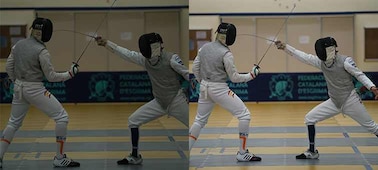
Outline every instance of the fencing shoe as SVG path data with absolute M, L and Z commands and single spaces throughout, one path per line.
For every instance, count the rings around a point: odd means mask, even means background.
M 139 157 L 132 156 L 132 154 L 130 154 L 130 155 L 121 160 L 117 161 L 117 164 L 120 165 L 131 165 L 129 164 L 137 165 L 142 164 L 143 160 L 141 155 L 137 156 Z
M 64 153 L 63 158 L 59 159 L 56 157 L 54 157 L 53 165 L 56 167 L 80 167 L 80 163 L 78 162 L 76 162 L 66 156 L 66 153 L 65 155 Z
M 305 152 L 301 154 L 296 156 L 296 159 L 318 159 L 319 157 L 319 155 L 318 150 L 315 150 L 315 152 L 310 152 L 312 151 L 309 150 L 305 151 Z
M 256 156 L 253 154 L 249 153 L 249 152 L 247 149 L 246 152 L 243 154 L 241 154 L 238 150 L 237 155 L 236 157 L 237 161 L 242 162 L 259 161 L 263 160 L 261 158 L 261 157 Z

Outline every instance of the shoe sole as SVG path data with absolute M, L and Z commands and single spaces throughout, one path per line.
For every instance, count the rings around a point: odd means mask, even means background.
M 296 159 L 319 159 L 317 158 L 309 158 L 305 157 L 307 158 L 300 157 L 296 157 Z
M 74 167 L 80 167 L 80 164 L 76 165 L 72 165 L 64 166 L 59 166 L 55 165 L 53 166 L 57 168 L 61 168 Z
M 139 164 L 116 164 L 119 165 L 141 165 L 141 163 Z
M 121 163 L 117 162 L 118 165 L 141 165 L 143 161 L 136 163 Z
M 55 168 L 65 168 L 76 167 L 80 167 L 80 165 L 76 166 L 56 166 L 54 165 Z
M 117 163 L 117 165 L 141 165 L 143 163 Z
M 306 160 L 306 159 L 309 160 L 318 160 L 318 158 L 297 158 L 295 159 Z
M 258 162 L 262 161 L 262 159 L 258 160 L 239 160 L 237 159 L 238 162 Z
M 125 158 L 121 160 L 117 161 L 117 165 L 141 165 L 143 161 L 142 157 L 139 153 L 139 157 L 138 161 L 137 161 L 130 162 Z M 127 161 L 127 163 L 123 163 L 125 162 Z M 130 156 L 132 156 L 131 153 Z M 133 160 L 135 160 L 134 158 Z
M 309 158 L 304 154 L 303 153 L 301 154 L 296 156 L 295 158 L 297 159 L 318 159 L 319 157 L 319 156 L 318 154 L 316 158 L 315 157 L 311 158 Z

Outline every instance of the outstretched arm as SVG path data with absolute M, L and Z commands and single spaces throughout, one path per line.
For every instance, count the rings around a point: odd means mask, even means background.
M 319 69 L 321 69 L 321 63 L 322 63 L 320 59 L 316 56 L 311 54 L 308 54 L 302 51 L 298 50 L 291 46 L 287 44 L 283 43 L 280 41 L 276 41 L 275 43 L 278 49 L 283 50 L 288 54 L 294 57 L 300 61 L 304 63 L 315 67 Z
M 107 49 L 113 53 L 114 53 L 127 61 L 137 64 L 143 67 L 146 65 L 144 65 L 145 61 L 145 58 L 141 53 L 134 51 L 128 49 L 120 46 L 108 40 L 104 39 L 101 37 L 96 37 L 96 41 L 99 46 L 103 46 Z
M 344 62 L 344 69 L 349 73 L 352 75 L 368 89 L 374 93 L 376 101 L 378 98 L 378 90 L 372 81 L 357 67 L 352 57 L 347 57 L 345 61 Z

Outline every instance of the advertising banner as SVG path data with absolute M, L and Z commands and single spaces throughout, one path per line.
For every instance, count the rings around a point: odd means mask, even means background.
M 151 84 L 147 72 L 143 71 L 135 72 L 81 72 L 74 78 L 65 82 L 44 82 L 46 89 L 50 91 L 60 102 L 67 103 L 94 102 L 146 102 L 153 99 Z M 256 102 L 265 101 L 320 101 L 328 99 L 326 82 L 322 73 L 266 73 L 260 75 L 254 80 L 244 83 L 236 83 L 228 82 L 230 89 L 244 101 Z M 0 95 L 0 103 L 11 103 L 13 92 L 13 84 L 6 80 L 7 73 L 0 73 L 1 86 Z M 192 74 L 191 78 L 189 90 L 189 98 L 192 103 L 198 101 L 199 85 L 194 79 Z M 360 82 L 354 80 L 356 89 L 363 100 L 373 100 L 374 96 L 372 92 L 366 90 Z M 377 86 L 378 82 L 378 72 L 366 72 L 366 74 Z

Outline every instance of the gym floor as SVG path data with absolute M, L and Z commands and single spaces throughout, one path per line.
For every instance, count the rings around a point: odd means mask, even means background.
M 65 153 L 71 158 L 81 163 L 81 167 L 73 169 L 98 170 L 115 170 L 119 169 L 148 170 L 156 169 L 167 170 L 188 169 L 188 128 L 173 118 L 163 117 L 144 125 L 140 129 L 140 152 L 144 160 L 142 165 L 122 166 L 118 166 L 116 161 L 123 158 L 130 153 L 131 146 L 127 121 L 128 116 L 141 105 L 140 103 L 128 104 L 123 103 L 121 104 L 63 104 L 70 117 L 70 121 L 68 127 L 67 141 L 65 145 Z M 41 112 L 32 106 L 24 121 L 23 125 L 17 133 L 13 141 L 4 157 L 3 164 L 3 170 L 43 170 L 54 169 L 52 163 L 56 148 L 54 128 L 56 123 Z M 1 130 L 4 128 L 8 120 L 11 106 L 10 104 L 0 104 L 0 122 Z
M 163 117 L 142 126 L 141 131 L 140 143 L 141 153 L 144 159 L 143 165 L 123 166 L 117 166 L 116 161 L 126 156 L 130 152 L 129 132 L 127 126 L 127 117 L 142 104 L 138 103 L 63 104 L 70 116 L 70 122 L 65 150 L 68 156 L 81 163 L 81 167 L 76 169 L 85 169 L 98 170 L 102 169 L 165 170 L 183 170 L 187 169 L 212 170 L 245 170 L 249 169 L 260 170 L 300 170 L 304 169 L 319 170 L 340 169 L 367 170 L 378 169 L 378 140 L 376 136 L 366 131 L 350 118 L 340 115 L 322 122 L 317 125 L 316 143 L 320 156 L 318 160 L 296 160 L 295 155 L 300 153 L 307 149 L 307 131 L 303 122 L 304 115 L 319 102 L 290 102 L 276 103 L 246 103 L 252 114 L 252 118 L 248 143 L 250 152 L 263 157 L 262 162 L 237 162 L 235 157 L 239 144 L 237 128 L 238 121 L 222 108 L 216 106 L 207 125 L 202 131 L 189 156 L 188 149 L 188 128 L 173 118 Z M 52 162 L 56 149 L 54 130 L 55 122 L 33 107 L 31 107 L 23 125 L 17 133 L 4 158 L 3 169 L 36 169 L 40 170 L 53 169 Z M 11 104 L 0 104 L 0 125 L 2 131 L 8 121 Z M 378 106 L 376 101 L 365 101 L 365 105 L 374 120 L 378 122 Z M 197 103 L 190 103 L 190 126 L 194 118 L 197 107 Z
M 238 129 L 238 120 L 225 110 L 219 107 L 215 108 L 210 118 L 206 128 L 202 129 L 201 134 L 191 150 L 190 157 L 190 170 L 198 169 L 199 170 L 245 170 L 249 169 L 258 170 L 301 170 L 305 169 L 318 170 L 352 169 L 355 170 L 367 170 L 378 169 L 378 138 L 361 127 L 351 119 L 340 114 L 323 122 L 317 124 L 315 141 L 320 154 L 319 160 L 296 160 L 295 155 L 300 154 L 308 148 L 307 129 L 304 124 L 304 115 L 320 102 L 314 102 L 298 103 L 290 102 L 282 103 L 272 102 L 270 103 L 246 103 L 252 115 L 249 138 L 247 145 L 250 152 L 262 157 L 262 162 L 236 162 L 236 154 L 239 148 Z M 368 111 L 374 120 L 378 122 L 378 107 L 377 102 L 373 101 L 364 103 Z M 193 105 L 190 109 L 190 120 L 194 120 L 196 107 Z

